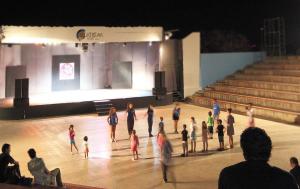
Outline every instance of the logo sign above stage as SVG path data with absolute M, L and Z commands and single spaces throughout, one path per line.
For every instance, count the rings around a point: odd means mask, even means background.
M 101 32 L 86 32 L 86 30 L 85 29 L 81 29 L 77 31 L 76 36 L 79 41 L 81 41 L 85 39 L 87 40 L 96 41 L 101 41 L 101 40 L 103 37 L 103 33 Z
M 32 26 L 2 26 L 3 30 L 4 39 L 2 39 L 2 43 L 21 44 L 51 44 L 74 43 L 99 43 L 122 42 L 150 42 L 162 41 L 163 37 L 163 27 L 102 27 L 86 26 L 70 27 L 66 27 Z

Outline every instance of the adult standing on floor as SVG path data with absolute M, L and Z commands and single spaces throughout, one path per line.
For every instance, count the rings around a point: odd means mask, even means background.
M 154 109 L 152 105 L 150 104 L 148 107 L 146 114 L 147 115 L 148 129 L 149 137 L 153 137 L 152 132 L 153 121 L 154 113 Z
M 110 127 L 111 133 L 110 138 L 111 136 L 111 141 L 114 142 L 116 142 L 115 135 L 116 127 L 118 123 L 118 117 L 116 112 L 116 108 L 115 107 L 111 107 L 110 112 L 109 110 L 109 115 L 107 119 L 107 121 Z
M 18 184 L 19 181 L 21 177 L 19 166 L 19 163 L 12 158 L 10 154 L 11 150 L 11 148 L 10 144 L 3 144 L 2 149 L 2 154 L 0 154 L 0 183 L 17 184 Z M 10 163 L 13 166 L 9 166 Z
M 163 180 L 166 182 L 168 182 L 167 175 L 169 166 L 171 162 L 172 155 L 173 149 L 171 144 L 164 132 L 163 136 L 163 140 L 161 154 L 161 164 L 163 176 Z
M 134 107 L 132 103 L 128 103 L 127 106 L 127 111 L 126 109 L 127 117 L 127 125 L 129 137 L 130 139 L 131 135 L 131 134 L 134 128 L 134 123 L 136 119 L 137 121 L 137 117 L 136 116 Z
M 178 122 L 180 118 L 181 109 L 178 102 L 177 104 L 176 102 L 175 108 L 174 106 L 172 117 L 173 117 L 174 125 L 174 133 L 177 134 L 178 134 Z

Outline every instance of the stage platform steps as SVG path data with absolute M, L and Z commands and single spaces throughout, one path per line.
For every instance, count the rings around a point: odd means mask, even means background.
M 173 102 L 183 102 L 184 100 L 184 99 L 180 91 L 174 91 L 172 92 L 173 98 Z
M 112 101 L 108 100 L 100 100 L 96 101 L 93 101 L 95 108 L 96 113 L 100 116 L 107 115 L 108 115 L 111 107 L 113 107 L 113 105 Z
M 227 77 L 223 80 L 219 81 L 196 93 L 190 98 L 190 102 L 197 105 L 211 108 L 214 98 L 218 100 L 224 110 L 230 107 L 234 112 L 244 114 L 246 112 L 245 108 L 248 103 L 252 103 L 255 107 L 255 116 L 262 118 L 284 122 L 295 124 L 300 124 L 300 57 L 286 57 L 280 59 L 268 58 L 264 61 L 252 65 Z

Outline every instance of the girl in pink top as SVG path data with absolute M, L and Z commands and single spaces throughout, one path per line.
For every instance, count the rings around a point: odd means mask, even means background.
M 75 134 L 74 127 L 75 126 L 71 125 L 69 127 L 69 134 L 71 149 L 71 153 L 73 149 L 72 150 L 73 145 L 77 151 L 78 154 L 78 149 L 75 142 Z
M 165 134 L 164 129 L 160 128 L 160 130 L 157 136 L 157 143 L 159 147 L 160 151 L 162 151 L 164 142 L 165 140 Z
M 131 142 L 131 148 L 133 155 L 133 160 L 138 160 L 138 152 L 139 140 L 137 135 L 136 134 L 136 130 L 134 130 L 132 131 Z

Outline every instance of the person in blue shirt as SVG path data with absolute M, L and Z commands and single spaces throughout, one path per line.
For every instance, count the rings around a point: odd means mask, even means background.
M 178 134 L 178 128 L 177 130 L 178 126 L 178 123 L 180 116 L 181 109 L 178 103 L 177 103 L 174 108 L 173 111 L 172 118 L 173 116 L 174 126 L 174 133 L 177 134 Z
M 213 108 L 213 117 L 214 121 L 217 121 L 219 119 L 220 111 L 220 107 L 217 101 L 217 99 L 214 99 Z
M 109 112 L 109 117 L 108 115 L 107 121 L 110 126 L 111 130 L 111 140 L 112 142 L 116 142 L 115 135 L 116 127 L 118 123 L 118 117 L 116 112 L 116 108 L 114 107 L 112 107 Z

